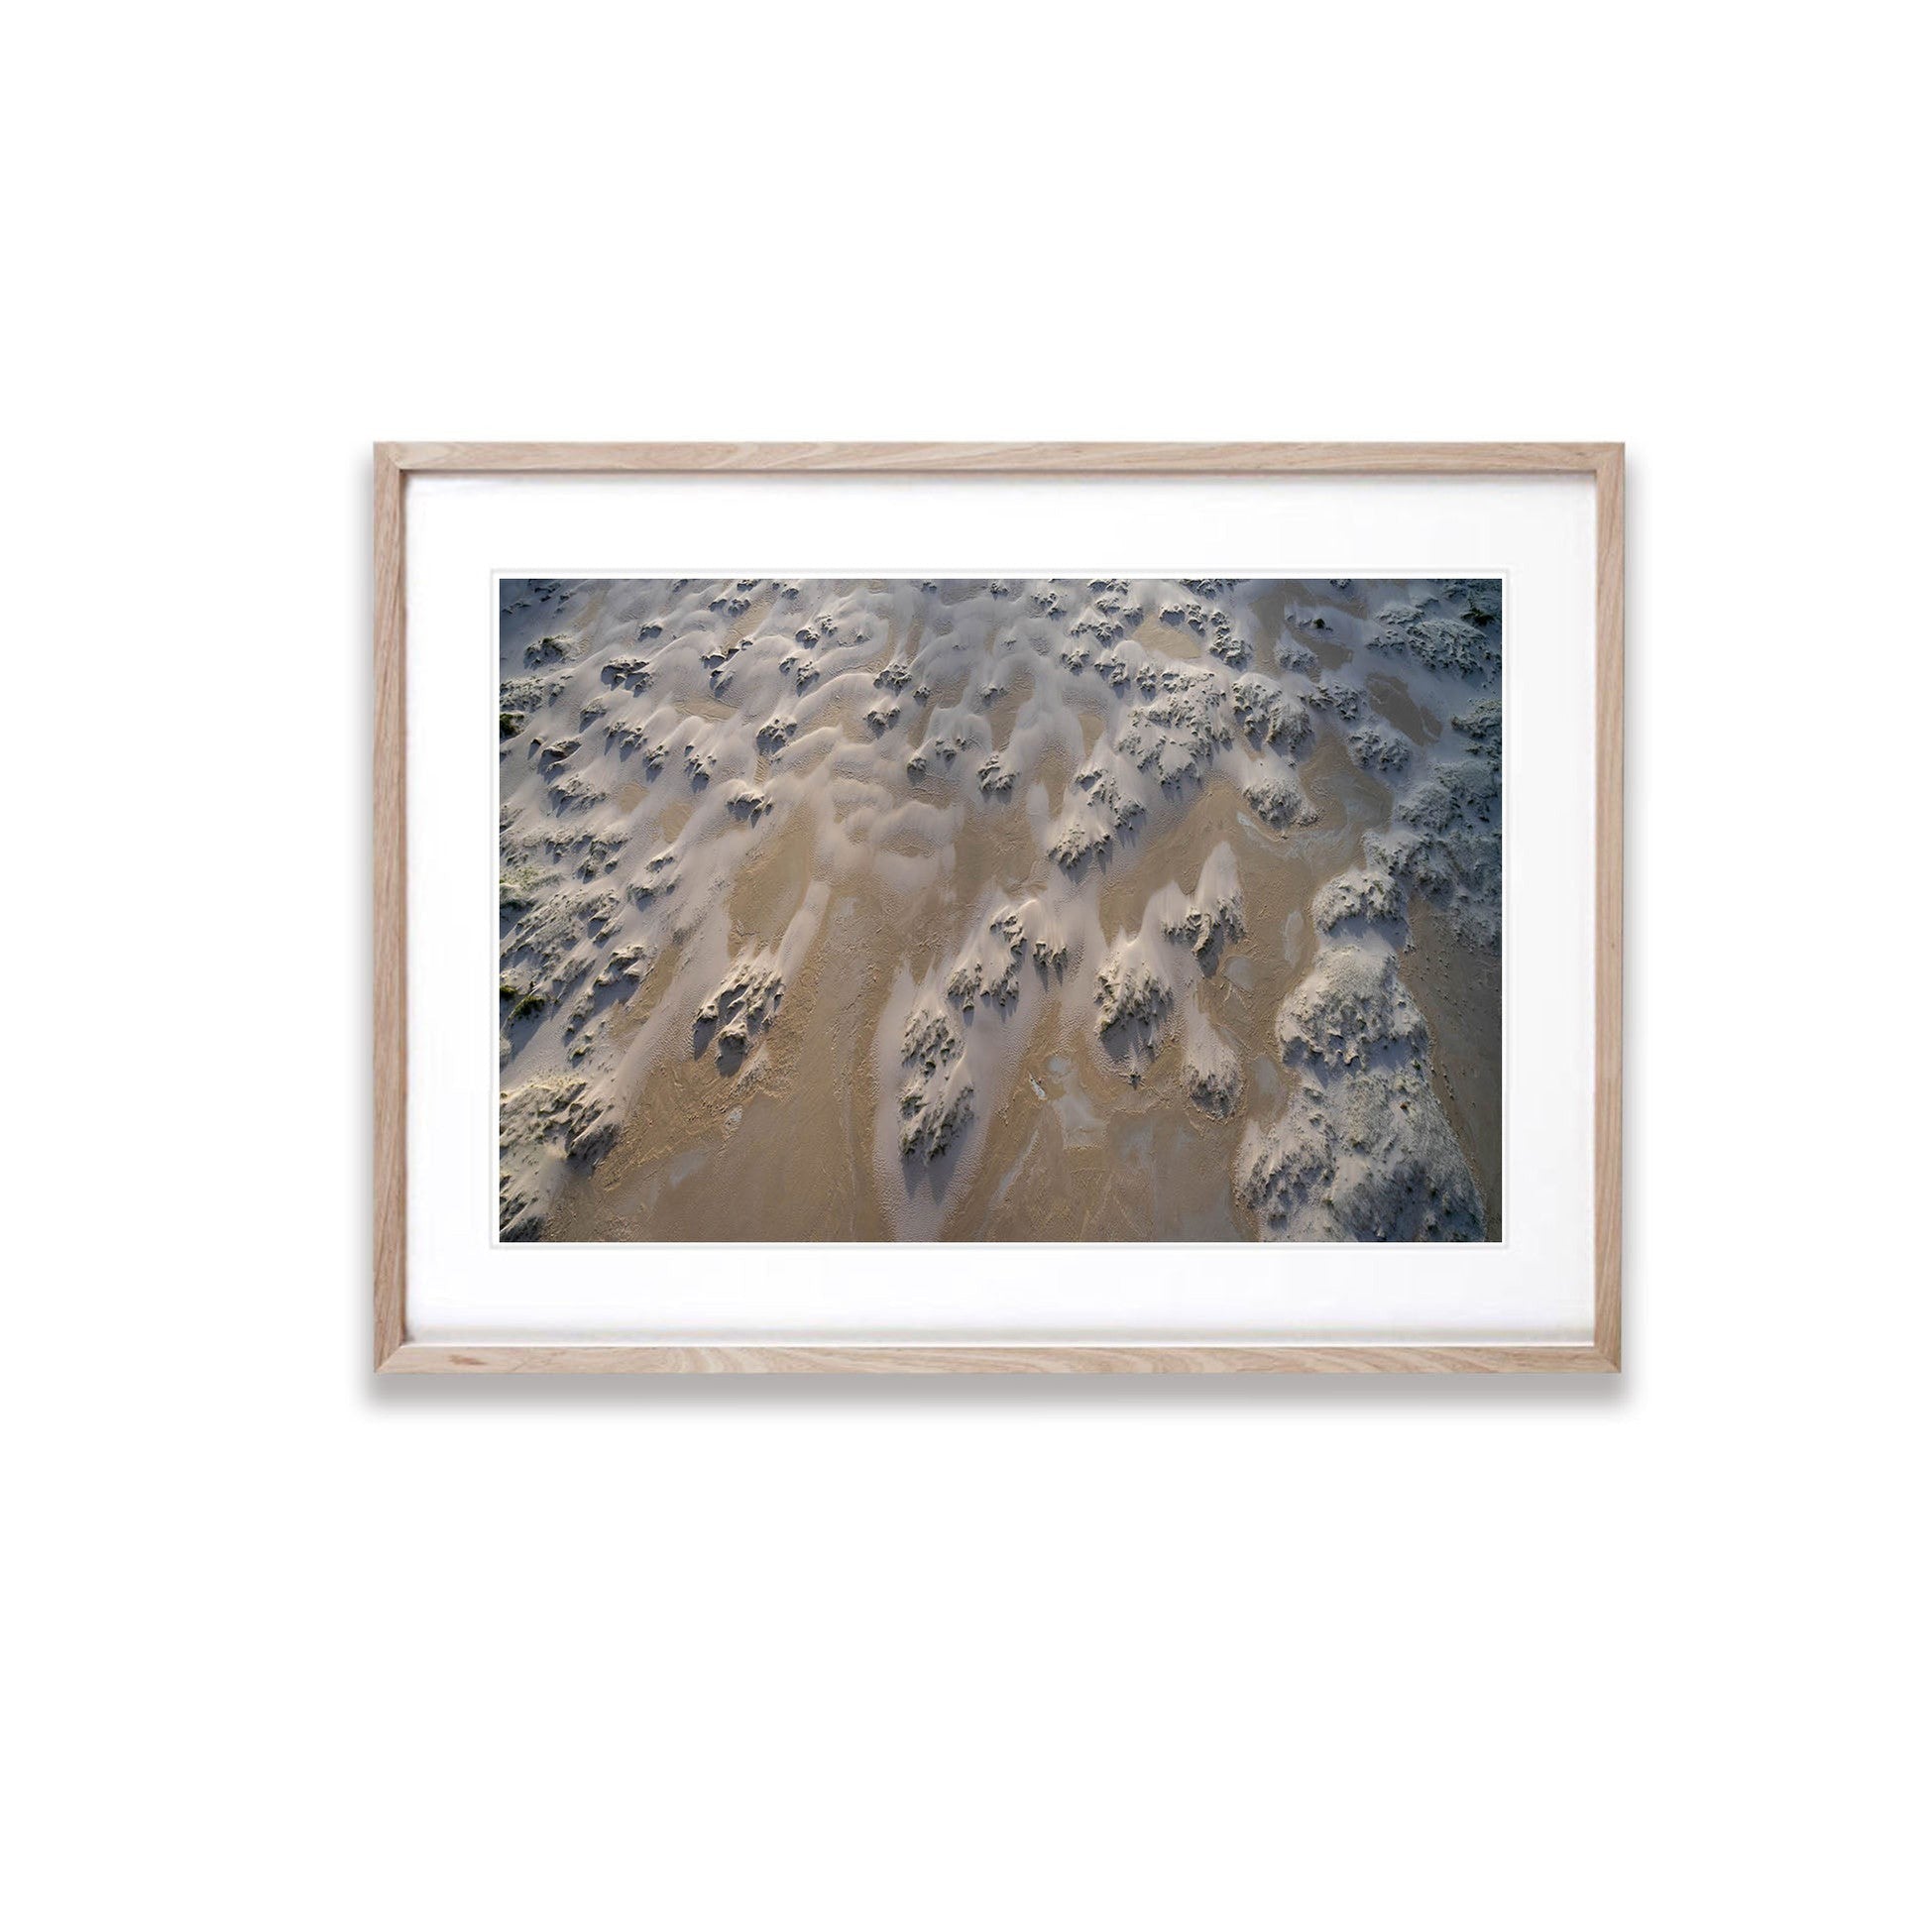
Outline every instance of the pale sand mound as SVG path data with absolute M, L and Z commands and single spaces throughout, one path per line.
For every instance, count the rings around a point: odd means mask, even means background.
M 1429 1033 L 1422 1014 L 1398 977 L 1396 956 L 1377 943 L 1326 949 L 1279 1013 L 1276 1029 L 1283 1062 L 1295 1077 L 1286 1110 L 1269 1129 L 1252 1129 L 1242 1145 L 1237 1189 L 1271 1238 L 1382 1240 L 1482 1239 L 1485 1217 L 1467 1162 L 1439 1106 L 1428 1079 Z

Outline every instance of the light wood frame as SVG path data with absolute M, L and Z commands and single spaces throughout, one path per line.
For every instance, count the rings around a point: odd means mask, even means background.
M 382 443 L 375 448 L 374 1127 L 375 1363 L 380 1372 L 1613 1372 L 1621 1369 L 1623 886 L 1624 454 L 1621 443 L 1378 444 L 1346 443 L 780 443 L 760 444 Z M 1593 1340 L 1586 1346 L 905 1346 L 850 1344 L 725 1347 L 600 1345 L 445 1345 L 409 1341 L 406 1320 L 405 483 L 410 474 L 721 473 L 1095 476 L 1368 476 L 1591 475 L 1596 488 L 1596 877 Z

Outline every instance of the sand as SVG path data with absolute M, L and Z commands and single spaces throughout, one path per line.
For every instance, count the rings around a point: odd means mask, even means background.
M 1477 582 L 1163 582 L 1074 579 L 1030 582 L 505 581 L 501 621 L 502 1071 L 500 1233 L 564 1241 L 1452 1239 L 1501 1238 L 1500 586 Z

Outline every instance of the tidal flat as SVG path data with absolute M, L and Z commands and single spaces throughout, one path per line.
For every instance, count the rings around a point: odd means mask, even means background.
M 590 1242 L 862 1240 L 1499 1240 L 1502 1232 L 1502 599 L 1495 580 L 505 580 L 500 587 L 500 1233 L 504 1239 Z

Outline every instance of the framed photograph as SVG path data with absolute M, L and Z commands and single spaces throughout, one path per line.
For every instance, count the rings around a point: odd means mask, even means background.
M 381 445 L 376 449 L 375 1318 L 381 1371 L 1614 1371 L 1620 1366 L 1623 455 L 1619 444 Z

